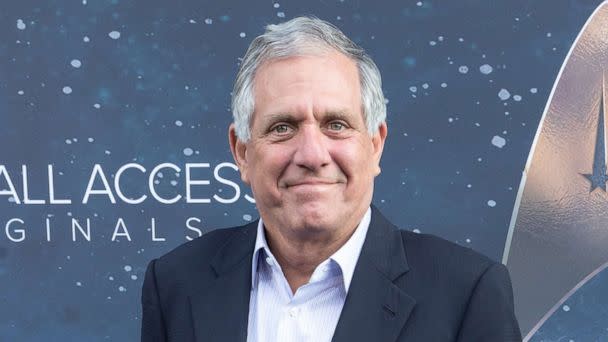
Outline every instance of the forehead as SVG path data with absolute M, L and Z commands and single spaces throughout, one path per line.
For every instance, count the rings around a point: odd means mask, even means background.
M 356 113 L 360 113 L 361 101 L 359 75 L 356 63 L 345 55 L 335 51 L 331 51 L 317 55 L 297 56 L 286 58 L 271 60 L 261 65 L 257 71 L 254 80 L 254 94 L 255 98 L 254 121 L 256 116 L 271 114 L 304 112 L 308 111 L 317 112 L 344 110 Z

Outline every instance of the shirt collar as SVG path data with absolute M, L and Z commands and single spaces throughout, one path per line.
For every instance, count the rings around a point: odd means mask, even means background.
M 263 257 L 265 252 L 268 257 L 275 258 L 270 251 L 265 236 L 264 230 L 264 226 L 262 218 L 260 216 L 258 223 L 255 243 L 253 256 L 252 261 L 252 288 L 254 287 L 257 281 L 258 275 L 258 263 L 260 258 Z
M 371 209 L 368 208 L 361 221 L 347 242 L 341 247 L 329 258 L 338 264 L 342 272 L 343 281 L 345 290 L 348 291 L 354 272 L 369 226 L 371 219 Z M 276 259 L 269 248 L 265 236 L 264 225 L 261 217 L 258 222 L 256 239 L 252 261 L 252 287 L 256 285 L 258 274 L 258 264 L 260 257 L 266 256 L 272 258 L 276 263 Z M 263 251 L 265 255 L 261 253 Z

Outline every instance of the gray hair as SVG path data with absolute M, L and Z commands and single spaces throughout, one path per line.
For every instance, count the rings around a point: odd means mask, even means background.
M 254 79 L 256 71 L 264 62 L 275 59 L 306 55 L 313 55 L 333 49 L 343 54 L 356 62 L 359 73 L 363 113 L 369 135 L 376 133 L 380 124 L 386 120 L 386 107 L 381 85 L 381 78 L 379 70 L 371 58 L 366 54 L 364 50 L 348 38 L 337 27 L 323 20 L 313 17 L 298 17 L 283 23 L 265 26 L 265 33 L 255 38 L 250 45 L 242 61 L 235 83 L 232 95 L 232 110 L 236 134 L 239 140 L 246 142 L 250 139 L 250 127 L 251 119 L 254 109 Z

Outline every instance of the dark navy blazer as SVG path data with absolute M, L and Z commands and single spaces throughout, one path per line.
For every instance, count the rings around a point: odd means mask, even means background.
M 337 342 L 367 341 L 380 342 L 452 341 L 471 342 L 522 341 L 514 313 L 511 282 L 505 267 L 471 250 L 433 236 L 396 229 L 373 205 L 371 222 L 332 341 Z M 183 245 L 149 264 L 142 291 L 142 342 L 161 342 L 246 341 L 251 283 L 251 266 L 257 226 L 257 221 L 241 227 L 216 230 Z

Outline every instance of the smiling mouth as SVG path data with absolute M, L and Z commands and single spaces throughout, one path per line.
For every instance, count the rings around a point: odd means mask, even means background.
M 337 181 L 319 180 L 308 180 L 306 181 L 302 181 L 290 183 L 286 184 L 286 188 L 303 187 L 309 187 L 324 186 L 335 185 L 341 183 Z

